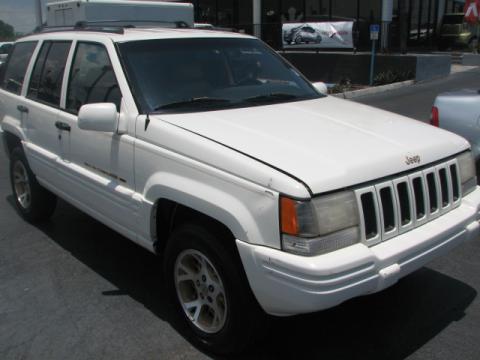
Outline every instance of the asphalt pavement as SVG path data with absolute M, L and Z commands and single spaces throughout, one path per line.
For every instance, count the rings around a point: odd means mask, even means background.
M 2 152 L 0 158 L 0 359 L 207 359 L 211 357 L 194 347 L 186 340 L 171 314 L 171 307 L 164 294 L 159 259 L 66 203 L 60 202 L 52 221 L 40 226 L 33 226 L 21 220 L 14 209 L 8 178 L 8 161 Z M 313 314 L 275 320 L 268 337 L 252 351 L 237 358 L 266 359 L 480 359 L 480 240 L 464 244 L 448 255 L 439 259 L 402 280 L 394 286 L 380 293 L 351 300 L 333 309 Z M 476 70 L 446 78 L 355 100 L 423 120 L 428 119 L 431 105 L 436 94 L 447 90 L 479 86 L 480 71 Z
M 478 68 L 473 70 L 455 73 L 447 77 L 440 78 L 432 81 L 421 82 L 411 86 L 407 86 L 396 90 L 388 91 L 383 93 L 355 98 L 354 101 L 377 107 L 423 121 L 429 121 L 430 115 L 431 107 L 435 98 L 439 93 L 458 90 L 468 88 L 480 89 L 480 71 Z

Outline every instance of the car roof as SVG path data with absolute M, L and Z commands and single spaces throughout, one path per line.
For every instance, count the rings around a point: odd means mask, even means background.
M 142 40 L 165 39 L 194 38 L 255 38 L 250 35 L 221 31 L 193 29 L 189 28 L 187 29 L 152 27 L 144 28 L 123 28 L 123 31 L 117 32 L 113 31 L 88 29 L 76 30 L 49 31 L 25 36 L 17 41 L 48 40 L 86 40 L 95 41 L 109 39 L 114 42 L 118 43 Z

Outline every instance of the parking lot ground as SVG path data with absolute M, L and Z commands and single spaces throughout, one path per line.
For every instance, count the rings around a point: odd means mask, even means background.
M 453 91 L 468 88 L 480 89 L 480 72 L 479 68 L 473 68 L 473 70 L 455 73 L 449 76 L 430 81 L 417 83 L 417 84 L 378 94 L 355 98 L 354 101 L 377 107 L 423 121 L 428 121 L 432 105 L 436 95 L 442 92 Z
M 163 290 L 160 260 L 61 200 L 52 221 L 40 225 L 31 225 L 23 221 L 14 210 L 8 178 L 8 161 L 2 152 L 0 158 L 0 359 L 202 359 L 215 358 L 193 347 L 184 336 L 175 319 Z M 478 239 L 462 245 L 447 256 L 438 259 L 383 292 L 351 300 L 333 309 L 313 314 L 275 320 L 266 338 L 252 351 L 232 358 L 243 359 L 449 359 L 480 360 L 480 243 Z M 446 79 L 357 100 L 421 119 L 427 117 L 435 93 L 449 88 L 470 87 L 480 84 L 480 71 L 452 75 Z

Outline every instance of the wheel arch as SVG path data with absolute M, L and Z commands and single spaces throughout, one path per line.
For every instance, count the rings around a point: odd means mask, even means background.
M 232 238 L 250 242 L 254 239 L 258 240 L 261 236 L 261 231 L 255 217 L 241 199 L 241 193 L 237 196 L 191 178 L 186 178 L 172 174 L 162 173 L 153 177 L 148 181 L 156 185 L 149 186 L 143 197 L 151 203 L 150 218 L 150 236 L 158 253 L 163 249 L 172 230 L 181 222 L 197 220 L 230 234 Z
M 13 150 L 17 147 L 22 147 L 23 149 L 22 141 L 23 141 L 21 137 L 17 133 L 11 132 L 9 128 L 8 130 L 3 131 L 3 145 L 8 158 L 10 158 L 10 156 Z
M 232 240 L 232 244 L 234 244 L 235 237 L 231 230 L 222 222 L 206 214 L 172 200 L 161 198 L 154 205 L 152 224 L 152 237 L 155 238 L 154 248 L 157 254 L 163 254 L 168 242 L 171 233 L 178 227 L 186 223 L 196 223 L 206 227 L 217 234 L 221 234 L 223 238 L 227 238 Z

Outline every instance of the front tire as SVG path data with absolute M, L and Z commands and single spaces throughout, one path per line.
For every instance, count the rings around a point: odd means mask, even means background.
M 24 219 L 30 222 L 37 222 L 49 219 L 55 210 L 57 197 L 41 186 L 38 182 L 29 165 L 22 148 L 17 147 L 11 152 L 10 159 L 10 180 L 15 204 L 18 211 Z
M 176 305 L 177 313 L 189 336 L 197 345 L 211 352 L 219 354 L 227 354 L 242 351 L 258 338 L 266 319 L 266 315 L 256 301 L 250 289 L 239 258 L 233 239 L 223 232 L 195 224 L 185 224 L 175 230 L 169 240 L 165 254 L 165 270 L 166 282 L 170 296 Z

